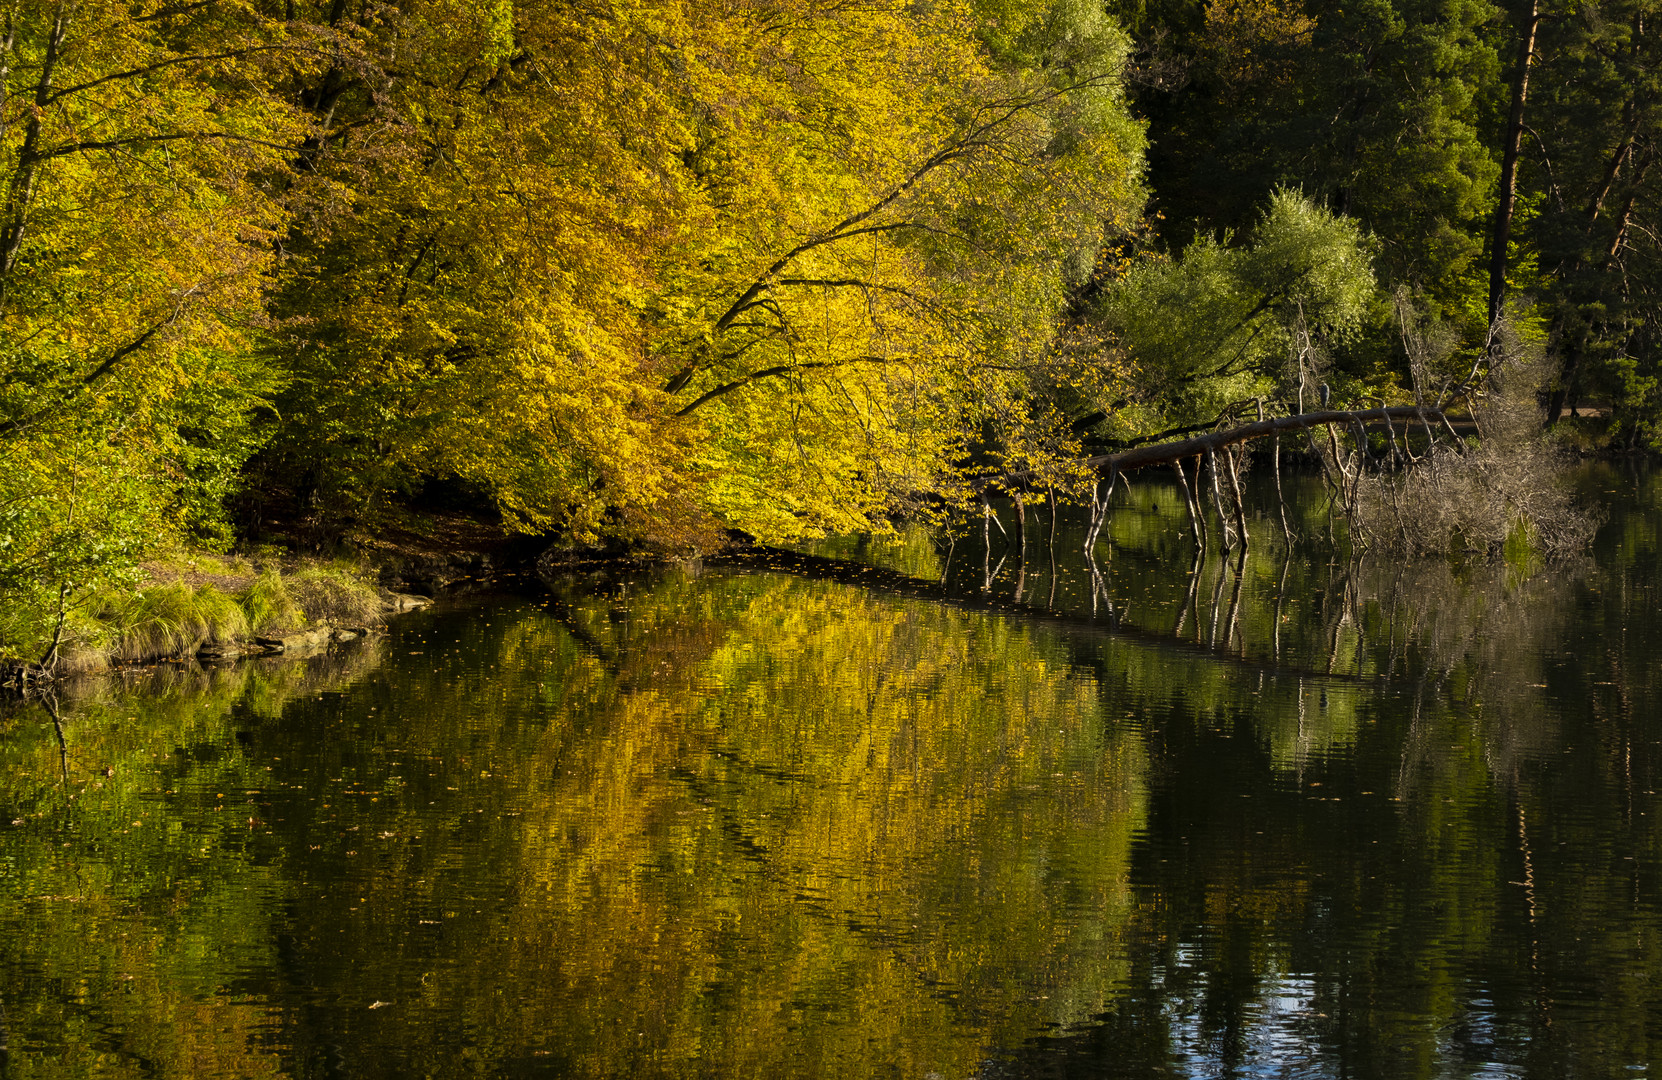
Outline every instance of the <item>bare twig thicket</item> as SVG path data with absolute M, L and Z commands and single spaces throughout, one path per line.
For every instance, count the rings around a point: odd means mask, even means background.
M 1460 386 L 1441 388 L 1438 403 L 1461 397 L 1467 401 L 1478 438 L 1466 443 L 1433 443 L 1408 467 L 1359 475 L 1352 524 L 1369 548 L 1409 554 L 1444 554 L 1463 551 L 1498 552 L 1511 540 L 1524 540 L 1529 550 L 1549 557 L 1584 549 L 1597 523 L 1593 515 L 1576 504 L 1565 475 L 1571 460 L 1544 432 L 1537 397 L 1542 384 L 1550 375 L 1542 350 L 1521 340 L 1507 319 L 1497 319 L 1487 349 Z M 1418 392 L 1423 394 L 1424 372 L 1439 366 L 1436 352 L 1451 346 L 1414 325 L 1410 316 L 1401 320 Z

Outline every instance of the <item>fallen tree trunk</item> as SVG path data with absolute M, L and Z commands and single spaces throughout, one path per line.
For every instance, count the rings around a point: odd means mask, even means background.
M 1126 472 L 1146 467 L 1170 464 L 1191 457 L 1201 457 L 1226 447 L 1286 431 L 1339 424 L 1347 426 L 1377 421 L 1411 420 L 1448 422 L 1443 412 L 1433 407 L 1399 406 L 1360 410 L 1326 410 L 1263 420 L 1178 441 L 1143 445 L 1115 454 L 1096 455 L 1085 459 L 1082 464 L 1098 473 Z M 972 483 L 977 491 L 1002 483 L 1023 483 L 1035 474 L 1025 470 L 982 477 Z
M 1381 407 L 1363 410 L 1326 410 L 1258 421 L 1188 439 L 1142 445 L 1121 452 L 1090 457 L 1080 462 L 1091 475 L 1110 477 L 1109 490 L 1120 473 L 1166 463 L 1177 468 L 1198 546 L 1206 547 L 1206 524 L 1201 495 L 1202 475 L 1201 461 L 1209 462 L 1211 486 L 1226 553 L 1238 539 L 1244 548 L 1248 541 L 1246 517 L 1232 447 L 1287 430 L 1304 430 L 1316 455 L 1320 457 L 1311 429 L 1322 426 L 1327 431 L 1333 466 L 1341 473 L 1337 481 L 1327 476 L 1348 518 L 1353 516 L 1361 477 L 1370 456 L 1365 445 L 1367 423 L 1384 422 L 1396 462 L 1394 420 L 1419 420 L 1430 436 L 1433 417 L 1458 441 L 1446 416 L 1440 409 L 1418 406 Z M 1036 473 L 1025 470 L 980 477 L 970 483 L 985 504 L 988 490 L 1000 486 L 1010 491 L 1016 502 L 1019 535 L 1025 536 L 1024 491 Z M 1353 429 L 1357 443 L 1355 475 L 1343 459 L 1333 425 Z M 1093 487 L 1092 517 L 1087 532 L 1086 551 L 1091 552 L 1108 510 L 1107 499 L 1096 500 Z M 1218 451 L 1225 451 L 1235 522 L 1223 502 Z M 1192 488 L 1181 462 L 1195 457 L 1197 464 Z M 1052 509 L 1052 545 L 1054 541 L 1055 484 L 1047 483 Z M 1291 537 L 1283 501 L 1282 512 L 1283 530 Z M 1279 466 L 1277 462 L 1277 493 L 1280 498 Z M 1324 476 L 1328 471 L 1328 460 L 1323 458 Z
M 1099 455 L 1086 459 L 1085 464 L 1095 469 L 1110 469 L 1122 472 L 1171 462 L 1216 451 L 1229 446 L 1272 435 L 1282 431 L 1337 424 L 1348 425 L 1378 420 L 1419 419 L 1423 422 L 1428 418 L 1447 422 L 1441 410 L 1428 407 L 1400 406 L 1362 410 L 1337 410 L 1313 412 L 1259 421 L 1179 441 L 1141 446 L 1117 454 Z

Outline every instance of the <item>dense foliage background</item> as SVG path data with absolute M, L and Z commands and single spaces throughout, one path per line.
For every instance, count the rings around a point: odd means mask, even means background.
M 996 465 L 1066 487 L 1087 450 L 1269 408 L 1297 410 L 1322 382 L 1349 404 L 1472 391 L 1501 311 L 1524 342 L 1547 353 L 1546 414 L 1608 402 L 1613 440 L 1655 444 L 1657 429 L 1656 40 L 1649 0 L 1505 10 L 1480 0 L 1326 3 L 1036 0 L 664 2 L 531 0 L 368 2 L 16 0 L 0 34 L 0 580 L 11 641 L 35 638 L 70 604 L 123 581 L 158 544 L 226 544 L 280 502 L 322 541 L 374 525 L 435 485 L 493 504 L 512 528 L 683 548 L 708 545 L 726 527 L 774 540 L 866 528 L 928 500 L 964 498 L 967 471 Z

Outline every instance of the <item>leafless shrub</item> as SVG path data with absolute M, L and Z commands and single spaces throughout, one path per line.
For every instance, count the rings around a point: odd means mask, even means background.
M 1496 553 L 1509 549 L 1557 557 L 1586 547 L 1597 520 L 1574 501 L 1568 480 L 1569 458 L 1544 432 L 1536 396 L 1547 371 L 1541 351 L 1521 339 L 1504 319 L 1493 334 L 1483 394 L 1469 399 L 1477 437 L 1463 446 L 1436 444 L 1404 471 L 1359 477 L 1355 526 L 1372 549 L 1407 554 L 1445 554 L 1457 551 Z M 1438 346 L 1422 339 L 1418 344 L 1421 361 L 1435 355 Z

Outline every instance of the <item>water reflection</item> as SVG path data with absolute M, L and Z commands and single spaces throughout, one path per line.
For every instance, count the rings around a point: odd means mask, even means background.
M 1153 484 L 1120 496 L 1095 561 L 1030 540 L 1026 573 L 966 536 L 946 551 L 917 536 L 838 549 L 867 570 L 797 558 L 787 574 L 758 565 L 632 578 L 599 575 L 411 616 L 374 645 L 300 665 L 256 665 L 88 687 L 58 702 L 64 742 L 39 704 L 17 705 L 0 723 L 0 1002 L 9 1063 L 16 1076 L 1286 1076 L 1605 1075 L 1651 1065 L 1662 1006 L 1651 972 L 1662 969 L 1662 888 L 1656 680 L 1662 649 L 1655 583 L 1662 487 L 1605 474 L 1588 483 L 1636 486 L 1587 567 L 1386 566 L 1287 558 L 1261 522 L 1246 561 L 1192 563 L 1178 496 Z
M 34 916 L 6 929 L 4 968 L 44 1013 L 12 1046 L 68 1075 L 143 1060 L 177 1075 L 266 1071 L 406 1075 L 461 1053 L 498 1067 L 592 1076 L 707 1071 L 720 1075 L 867 1074 L 903 1063 L 907 1075 L 973 1072 L 987 1047 L 1099 1013 L 1124 970 L 1116 939 L 1134 907 L 1128 881 L 1131 840 L 1144 821 L 1143 754 L 1136 728 L 1106 714 L 1096 686 L 1059 644 L 995 618 L 888 600 L 848 586 L 744 575 L 729 578 L 567 583 L 543 598 L 418 617 L 388 639 L 374 674 L 337 689 L 309 685 L 275 715 L 204 696 L 196 708 L 208 730 L 153 715 L 160 703 L 140 696 L 130 722 L 98 700 L 79 702 L 70 740 L 78 778 L 108 767 L 134 787 L 130 800 L 94 778 L 76 793 L 78 821 L 98 812 L 100 835 L 59 848 L 62 824 L 43 806 L 8 836 L 14 898 L 26 898 Z M 106 1017 L 107 1054 L 89 1059 L 56 1044 L 78 1003 L 60 982 L 99 968 L 92 999 L 113 996 L 181 1032 L 159 1047 L 129 1013 Z M 240 1014 L 241 1025 L 193 1037 L 176 997 Z M 180 933 L 200 970 L 193 984 L 178 981 Z M 74 891 L 45 879 L 60 870 L 82 880 Z M 78 943 L 38 940 L 54 924 Z

